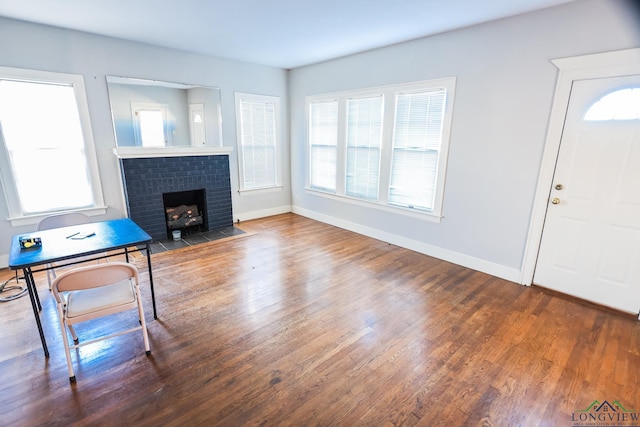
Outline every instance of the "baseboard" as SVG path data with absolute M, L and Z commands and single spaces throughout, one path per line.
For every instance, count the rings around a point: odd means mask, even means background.
M 508 267 L 478 258 L 435 246 L 411 239 L 357 224 L 334 217 L 322 214 L 302 208 L 294 206 L 292 212 L 309 218 L 386 242 L 452 263 L 513 282 L 520 283 L 521 272 L 517 269 Z
M 245 221 L 267 217 L 292 212 L 291 205 L 286 205 L 284 206 L 256 211 L 252 211 L 239 214 L 234 213 L 234 222 Z
M 0 268 L 7 268 L 8 266 L 9 255 L 8 254 L 6 255 L 0 255 Z

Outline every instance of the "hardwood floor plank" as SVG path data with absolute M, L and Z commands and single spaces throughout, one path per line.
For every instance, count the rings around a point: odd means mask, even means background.
M 537 288 L 522 286 L 290 213 L 239 224 L 245 235 L 152 255 L 159 319 L 148 322 L 152 354 L 145 357 L 141 337 L 133 333 L 99 344 L 81 348 L 73 356 L 78 383 L 69 384 L 54 304 L 42 273 L 35 275 L 43 308 L 41 316 L 52 356 L 44 359 L 28 298 L 0 304 L 0 424 L 9 426 L 62 425 L 83 426 L 122 425 L 153 426 L 215 425 L 424 426 L 506 426 L 571 425 L 571 414 L 598 400 L 618 401 L 640 413 L 640 324 L 636 319 Z M 145 258 L 137 254 L 133 259 L 140 269 L 146 315 L 152 317 Z M 105 330 L 109 322 L 97 322 L 81 330 L 81 336 Z M 0 269 L 0 281 L 14 273 Z

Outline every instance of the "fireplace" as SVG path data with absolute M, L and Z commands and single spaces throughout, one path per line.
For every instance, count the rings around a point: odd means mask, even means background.
M 208 231 L 205 190 L 203 189 L 163 193 L 163 200 L 164 210 L 166 214 L 167 236 L 170 239 L 173 231 L 180 230 L 182 235 L 188 235 L 195 232 L 199 232 Z
M 167 220 L 165 197 L 174 197 L 174 193 L 182 192 L 184 199 L 172 200 L 173 207 L 184 205 L 197 205 L 203 223 L 198 225 L 199 229 L 212 231 L 233 225 L 229 163 L 227 155 L 202 155 L 196 156 L 151 157 L 120 158 L 121 163 L 127 206 L 129 217 L 139 225 L 155 240 L 162 240 L 170 237 Z M 187 230 L 189 232 L 196 231 L 196 228 Z

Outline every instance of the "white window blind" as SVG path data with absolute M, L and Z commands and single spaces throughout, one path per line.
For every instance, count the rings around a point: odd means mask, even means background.
M 314 102 L 310 104 L 309 115 L 310 179 L 310 187 L 332 192 L 336 192 L 337 157 L 338 143 L 338 100 L 330 100 L 328 101 Z
M 309 190 L 319 197 L 325 195 L 333 199 L 342 197 L 344 202 L 355 205 L 376 206 L 382 209 L 439 222 L 442 215 L 446 171 L 456 78 L 449 77 L 440 79 L 310 96 L 306 98 L 309 115 L 308 137 L 309 141 Z
M 399 93 L 396 98 L 396 110 L 394 128 L 392 160 L 389 194 L 389 203 L 407 207 L 429 210 L 433 210 L 438 176 L 438 162 L 440 157 L 446 96 L 446 89 L 436 89 L 417 93 Z
M 380 163 L 380 153 L 382 134 L 383 100 L 382 94 L 370 97 L 360 98 L 352 98 L 347 100 L 347 133 L 346 194 L 349 196 L 367 200 L 378 200 L 378 190 Z
M 3 176 L 8 180 L 12 179 L 17 195 L 19 206 L 13 209 L 15 215 L 31 215 L 41 213 L 94 206 L 95 202 L 85 145 L 78 107 L 73 86 L 58 83 L 0 80 L 0 139 L 4 144 L 10 167 L 10 175 Z
M 246 190 L 272 187 L 277 185 L 276 156 L 277 149 L 276 116 L 276 104 L 273 102 L 248 99 L 239 99 L 240 114 L 241 176 L 241 188 Z

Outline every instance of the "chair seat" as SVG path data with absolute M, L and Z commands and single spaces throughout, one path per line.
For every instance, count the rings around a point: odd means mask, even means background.
M 67 306 L 66 310 L 68 318 L 78 317 L 97 310 L 106 311 L 118 306 L 130 304 L 136 301 L 135 291 L 132 284 L 129 280 L 124 280 L 113 284 L 97 288 L 87 289 L 69 292 L 67 296 Z

